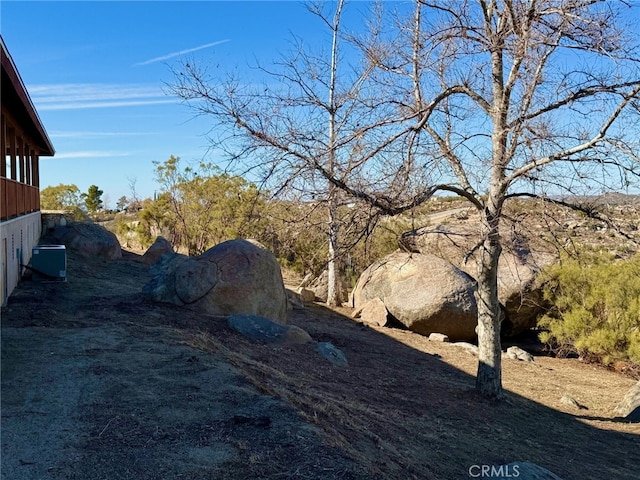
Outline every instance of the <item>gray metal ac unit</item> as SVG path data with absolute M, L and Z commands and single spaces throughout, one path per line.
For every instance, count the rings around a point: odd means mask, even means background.
M 66 249 L 64 245 L 39 245 L 32 248 L 31 267 L 34 281 L 66 281 L 66 271 L 67 267 L 66 260 Z

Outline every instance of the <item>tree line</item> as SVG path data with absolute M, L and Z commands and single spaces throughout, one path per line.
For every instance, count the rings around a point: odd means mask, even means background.
M 319 276 L 327 267 L 328 250 L 323 202 L 280 198 L 237 175 L 231 175 L 210 164 L 186 165 L 179 157 L 171 156 L 165 162 L 155 162 L 155 176 L 160 190 L 154 199 L 149 198 L 141 201 L 133 213 L 116 217 L 114 229 L 122 238 L 128 238 L 139 247 L 146 248 L 159 236 L 165 236 L 178 250 L 190 255 L 198 255 L 217 244 L 229 239 L 250 238 L 261 242 L 274 253 L 283 266 L 303 275 Z M 376 259 L 396 249 L 398 237 L 411 226 L 408 220 L 395 219 L 378 225 L 367 224 L 366 234 L 362 233 L 368 218 L 354 205 L 341 205 L 338 210 L 345 223 L 344 241 L 351 241 L 351 248 L 345 249 L 340 274 L 348 288 L 354 283 L 357 275 Z
M 40 191 L 40 197 L 41 209 L 46 210 L 65 210 L 71 212 L 85 212 L 90 214 L 94 214 L 102 208 L 103 204 L 102 196 L 104 192 L 96 185 L 91 185 L 86 192 L 81 192 L 79 188 L 73 184 L 58 184 L 60 185 L 47 187 Z

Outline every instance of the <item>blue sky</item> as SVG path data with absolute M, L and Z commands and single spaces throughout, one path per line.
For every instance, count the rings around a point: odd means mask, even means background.
M 41 187 L 74 183 L 84 193 L 93 183 L 103 189 L 106 206 L 113 208 L 121 196 L 131 197 L 133 183 L 139 198 L 151 197 L 159 188 L 154 179 L 154 162 L 162 162 L 173 155 L 189 163 L 221 160 L 208 152 L 205 136 L 209 129 L 206 118 L 194 118 L 191 110 L 166 93 L 166 83 L 172 81 L 171 67 L 183 60 L 193 60 L 241 72 L 258 61 L 267 66 L 290 49 L 293 34 L 312 47 L 329 40 L 326 28 L 297 1 L 66 1 L 1 0 L 0 7 L 1 32 L 56 150 L 56 157 L 41 159 Z M 345 14 L 364 17 L 369 7 L 367 0 L 348 3 Z M 631 0 L 630 19 L 638 17 L 640 1 Z M 395 5 L 407 4 L 409 0 L 399 0 Z
M 210 61 L 230 69 L 236 66 L 241 70 L 257 60 L 268 62 L 287 52 L 293 33 L 313 43 L 314 31 L 323 32 L 318 20 L 309 14 L 302 3 L 291 1 L 194 1 L 138 1 L 93 2 L 23 1 L 3 0 L 0 8 L 2 35 L 56 150 L 56 157 L 41 159 L 41 188 L 62 183 L 77 185 L 83 193 L 94 183 L 105 192 L 103 199 L 112 208 L 121 196 L 131 197 L 130 183 L 134 183 L 139 198 L 151 197 L 158 187 L 154 180 L 154 161 L 164 161 L 174 154 L 187 162 L 198 162 L 207 154 L 207 142 L 204 136 L 208 128 L 205 118 L 194 119 L 191 111 L 166 93 L 165 83 L 173 80 L 168 66 L 185 59 Z

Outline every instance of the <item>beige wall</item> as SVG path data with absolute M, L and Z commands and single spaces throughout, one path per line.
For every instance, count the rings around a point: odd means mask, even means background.
M 41 234 L 41 215 L 39 211 L 0 223 L 0 257 L 1 261 L 0 278 L 0 304 L 5 305 L 9 296 L 18 283 L 24 270 L 19 264 L 27 265 L 31 258 L 32 248 L 38 244 Z

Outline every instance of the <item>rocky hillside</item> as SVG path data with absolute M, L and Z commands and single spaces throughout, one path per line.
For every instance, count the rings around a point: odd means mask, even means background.
M 626 258 L 640 251 L 640 195 L 622 195 L 617 194 L 601 197 L 581 197 L 558 199 L 558 204 L 546 203 L 536 200 L 517 200 L 507 204 L 505 211 L 505 221 L 502 227 L 502 234 L 508 248 L 522 248 L 524 244 L 533 252 L 552 254 L 556 255 L 560 252 L 571 254 L 583 249 L 599 251 L 607 251 L 618 257 Z M 467 209 L 441 221 L 431 222 L 431 227 L 440 227 L 444 230 L 462 225 L 472 229 L 477 227 L 478 218 L 471 208 Z M 456 203 L 454 207 L 465 205 Z M 563 203 L 574 207 L 562 206 Z

